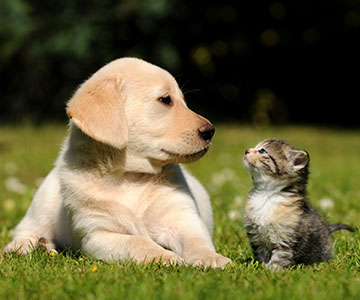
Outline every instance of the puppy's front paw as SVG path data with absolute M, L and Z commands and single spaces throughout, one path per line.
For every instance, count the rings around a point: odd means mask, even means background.
M 25 255 L 35 249 L 36 245 L 36 240 L 34 239 L 17 239 L 19 240 L 15 240 L 8 244 L 4 249 L 4 253 L 15 253 L 21 255 Z
M 25 255 L 32 251 L 36 249 L 41 249 L 50 252 L 55 249 L 55 244 L 52 242 L 44 238 L 37 239 L 33 238 L 30 238 L 26 239 L 17 239 L 8 244 L 4 249 L 4 253 L 15 253 L 21 255 Z
M 217 253 L 209 252 L 208 252 L 195 256 L 197 257 L 191 258 L 186 260 L 186 262 L 194 266 L 202 266 L 206 267 L 219 268 L 224 269 L 229 263 L 231 266 L 232 262 L 231 259 L 225 257 Z
M 180 256 L 173 252 L 168 250 L 164 250 L 160 251 L 155 250 L 148 253 L 143 258 L 139 257 L 133 257 L 133 259 L 140 263 L 143 263 L 160 262 L 165 265 L 172 265 L 179 264 L 179 265 L 184 263 L 183 259 Z

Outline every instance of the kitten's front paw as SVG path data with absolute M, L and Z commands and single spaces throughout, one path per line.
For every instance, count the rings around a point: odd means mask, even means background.
M 266 264 L 265 267 L 268 271 L 269 270 L 274 271 L 283 270 L 284 268 L 285 267 L 278 264 L 269 262 L 269 263 Z
M 201 266 L 208 267 L 225 269 L 225 268 L 229 263 L 231 266 L 232 262 L 231 259 L 225 257 L 217 253 L 210 252 L 208 253 L 204 253 L 200 254 L 195 257 L 189 258 L 184 261 L 189 264 L 195 266 Z

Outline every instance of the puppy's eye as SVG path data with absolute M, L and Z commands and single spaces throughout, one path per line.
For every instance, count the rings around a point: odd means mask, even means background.
M 172 101 L 170 96 L 165 96 L 167 97 L 160 97 L 158 100 L 163 103 L 163 104 L 168 105 L 172 104 Z
M 258 153 L 264 155 L 262 154 L 267 154 L 266 150 L 262 148 L 262 149 L 259 150 Z

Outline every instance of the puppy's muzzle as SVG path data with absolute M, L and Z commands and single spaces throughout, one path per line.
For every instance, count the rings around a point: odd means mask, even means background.
M 206 123 L 206 124 L 202 126 L 198 129 L 198 133 L 201 138 L 206 142 L 210 142 L 213 136 L 215 131 L 215 127 L 211 124 L 210 123 Z

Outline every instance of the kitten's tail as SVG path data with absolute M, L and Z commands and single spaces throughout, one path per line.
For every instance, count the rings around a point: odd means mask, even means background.
M 354 228 L 348 225 L 339 223 L 340 224 L 335 224 L 327 225 L 328 232 L 331 234 L 332 233 L 336 231 L 344 229 L 349 231 L 354 232 L 355 230 Z

